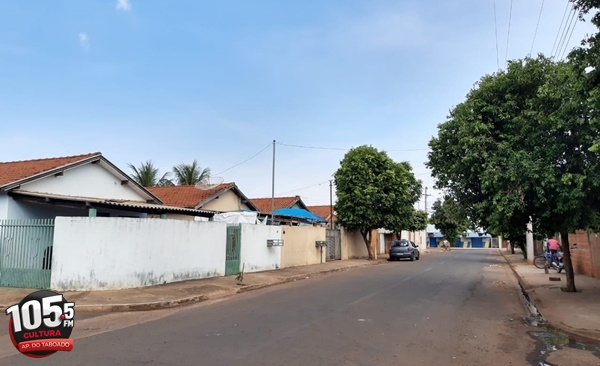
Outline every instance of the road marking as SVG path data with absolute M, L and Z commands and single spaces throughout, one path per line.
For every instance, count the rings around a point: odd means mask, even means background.
M 426 269 L 425 268 L 424 272 L 428 271 L 434 268 L 432 267 L 430 267 Z
M 362 297 L 357 300 L 354 301 L 349 304 L 349 306 L 352 306 L 358 304 L 371 298 L 373 297 L 378 293 L 373 293 Z
M 414 277 L 410 276 L 405 278 L 400 282 L 405 282 L 413 278 Z

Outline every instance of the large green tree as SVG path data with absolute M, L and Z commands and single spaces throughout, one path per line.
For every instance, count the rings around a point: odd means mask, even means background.
M 570 53 L 569 57 L 574 66 L 580 71 L 583 76 L 581 79 L 582 87 L 586 93 L 587 104 L 590 108 L 588 116 L 590 123 L 596 126 L 600 126 L 600 32 L 596 32 L 582 40 L 582 47 L 577 48 Z M 586 15 L 591 14 L 591 21 L 600 31 L 600 0 L 571 0 L 580 13 L 580 20 Z M 595 139 L 595 145 L 591 148 L 595 152 L 600 152 L 600 139 Z
M 173 170 L 174 177 L 177 185 L 193 185 L 207 181 L 210 177 L 211 173 L 210 168 L 201 168 L 196 158 L 191 164 L 180 164 L 174 167 Z
M 429 221 L 436 229 L 440 231 L 444 238 L 450 242 L 451 246 L 457 241 L 459 237 L 465 235 L 470 225 L 465 212 L 463 209 L 452 197 L 446 196 L 444 200 L 438 199 L 435 201 L 432 207 L 433 211 Z
M 576 291 L 569 252 L 568 233 L 595 225 L 599 205 L 600 183 L 598 155 L 589 151 L 598 135 L 598 129 L 590 120 L 586 92 L 582 85 L 583 71 L 565 62 L 556 63 L 540 55 L 539 57 L 510 62 L 507 70 L 483 78 L 467 96 L 465 101 L 452 110 L 447 121 L 439 126 L 439 135 L 430 142 L 429 166 L 437 180 L 437 187 L 446 189 L 479 225 L 489 231 L 514 235 L 525 233 L 527 223 L 532 220 L 535 231 L 550 236 L 558 232 L 563 243 L 568 291 Z
M 162 186 L 169 186 L 173 185 L 169 178 L 169 172 L 165 173 L 161 176 L 158 168 L 156 168 L 151 160 L 142 163 L 137 167 L 129 162 L 128 166 L 131 170 L 133 174 L 131 176 L 136 182 L 145 187 Z
M 374 255 L 371 245 L 371 232 L 376 229 L 385 228 L 392 230 L 405 229 L 410 225 L 414 210 L 414 205 L 420 197 L 422 189 L 421 184 L 415 177 L 410 165 L 406 162 L 396 163 L 385 152 L 369 146 L 360 146 L 349 151 L 341 162 L 339 168 L 334 175 L 336 187 L 337 200 L 335 207 L 338 223 L 349 230 L 360 232 L 367 248 L 369 259 L 373 259 Z
M 418 210 L 414 210 L 410 218 L 408 225 L 404 228 L 409 231 L 422 231 L 426 229 L 429 221 L 428 215 L 426 211 Z

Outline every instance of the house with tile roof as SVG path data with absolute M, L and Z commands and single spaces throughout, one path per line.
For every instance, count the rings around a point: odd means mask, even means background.
M 335 227 L 336 219 L 335 211 L 334 213 L 332 206 L 328 205 L 316 205 L 314 206 L 308 206 L 308 210 L 313 213 L 321 217 L 327 221 L 330 226 L 332 222 L 333 223 L 333 227 Z M 333 210 L 333 215 L 332 216 L 332 212 Z
M 58 216 L 146 217 L 154 215 L 178 214 L 196 216 L 212 217 L 215 213 L 211 211 L 167 206 L 157 197 L 132 179 L 98 152 L 81 155 L 0 163 L 0 219 L 52 219 Z
M 198 210 L 207 210 L 220 213 L 231 212 L 260 211 L 242 192 L 234 182 L 220 184 L 208 189 L 199 189 L 195 186 L 191 185 L 181 186 L 147 187 L 148 191 L 157 197 L 166 205 Z M 174 215 L 169 215 L 168 218 L 178 218 Z
M 318 223 L 322 223 L 324 219 L 308 210 L 307 206 L 302 200 L 300 196 L 291 196 L 287 197 L 283 197 L 251 198 L 250 200 L 259 211 L 259 218 L 264 219 L 271 220 L 272 213 L 274 221 L 283 224 L 292 225 L 305 224 L 309 224 L 313 225 Z M 274 205 L 274 212 L 272 209 Z
M 307 207 L 299 196 L 292 196 L 288 197 L 274 197 L 273 201 L 272 197 L 264 198 L 251 198 L 252 203 L 257 207 L 258 211 L 262 213 L 267 214 L 271 213 L 272 209 L 272 203 L 274 202 L 274 210 L 288 208 L 307 209 Z

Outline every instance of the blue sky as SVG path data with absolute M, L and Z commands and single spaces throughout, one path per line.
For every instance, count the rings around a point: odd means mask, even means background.
M 308 205 L 329 204 L 329 182 L 347 149 L 365 144 L 387 151 L 395 161 L 409 161 L 430 192 L 428 207 L 439 194 L 425 165 L 428 143 L 453 106 L 460 103 L 478 78 L 504 67 L 506 59 L 522 58 L 532 51 L 550 55 L 555 48 L 567 1 L 545 1 L 534 43 L 533 39 L 543 0 L 513 1 L 495 0 L 499 51 L 495 51 L 494 0 L 431 1 L 345 0 L 166 1 L 148 0 L 24 1 L 0 1 L 0 122 L 1 128 L 0 161 L 62 156 L 99 151 L 128 173 L 127 164 L 152 160 L 164 173 L 177 164 L 197 160 L 216 175 L 235 182 L 248 197 L 271 197 L 272 141 L 276 140 L 275 195 L 300 195 Z M 588 23 L 578 23 L 564 49 L 578 45 L 583 36 L 596 30 Z

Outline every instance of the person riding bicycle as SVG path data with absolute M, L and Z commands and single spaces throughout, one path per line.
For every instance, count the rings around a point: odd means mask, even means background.
M 560 247 L 560 245 L 556 239 L 550 238 L 552 239 L 548 239 L 547 244 L 548 249 L 550 253 L 550 263 L 553 263 L 557 261 L 557 254 Z
M 448 240 L 443 240 L 442 244 L 444 252 L 445 251 L 446 251 L 450 250 L 450 244 Z

